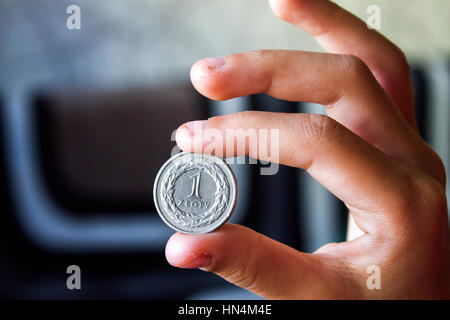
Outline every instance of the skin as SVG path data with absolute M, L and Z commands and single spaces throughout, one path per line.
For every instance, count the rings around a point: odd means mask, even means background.
M 225 146 L 207 150 L 204 136 L 192 128 L 215 129 L 224 133 L 226 129 L 279 129 L 279 163 L 303 169 L 344 202 L 356 224 L 362 231 L 362 236 L 347 242 L 326 245 L 312 254 L 303 253 L 242 226 L 227 224 L 213 233 L 200 235 L 174 234 L 167 243 L 166 256 L 169 263 L 179 268 L 197 268 L 214 273 L 231 282 L 268 299 L 450 299 L 450 259 L 445 170 L 440 157 L 419 137 L 414 111 L 413 89 L 407 61 L 401 50 L 377 32 L 366 27 L 365 23 L 333 3 L 323 0 L 269 0 L 272 10 L 279 17 L 311 33 L 328 53 L 316 53 L 297 51 L 262 50 L 229 55 L 223 58 L 207 58 L 195 63 L 191 70 L 191 82 L 200 93 L 211 99 L 222 100 L 257 93 L 266 93 L 279 99 L 320 103 L 326 107 L 327 116 L 315 114 L 287 114 L 264 112 L 246 112 L 216 117 L 204 121 L 186 123 L 179 127 L 176 138 L 178 146 L 185 151 L 209 152 L 225 156 Z M 381 290 L 368 290 L 366 283 L 368 278 L 367 267 L 378 264 L 381 272 Z M 234 155 L 246 154 L 262 160 L 271 160 L 248 147 L 231 150 Z

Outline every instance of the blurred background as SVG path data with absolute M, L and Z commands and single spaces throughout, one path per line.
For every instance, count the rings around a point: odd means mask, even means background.
M 252 299 L 257 297 L 214 276 L 197 270 L 181 270 L 170 267 L 164 258 L 164 245 L 173 232 L 157 217 L 152 198 L 153 182 L 157 171 L 174 149 L 173 131 L 183 122 L 215 115 L 253 109 L 289 112 L 322 112 L 321 106 L 281 101 L 262 95 L 255 95 L 222 102 L 212 102 L 196 93 L 189 81 L 189 67 L 198 59 L 254 49 L 294 49 L 322 51 L 308 34 L 276 18 L 265 0 L 93 0 L 48 1 L 0 0 L 0 181 L 2 190 L 0 206 L 0 294 L 2 298 L 24 299 Z M 410 61 L 416 91 L 417 113 L 422 135 L 439 153 L 448 167 L 449 161 L 450 52 L 449 23 L 450 2 L 446 0 L 423 1 L 419 0 L 347 0 L 337 2 L 366 21 L 367 7 L 374 4 L 381 8 L 381 32 L 402 48 Z M 302 171 L 284 166 L 275 176 L 259 176 L 259 165 L 232 165 L 239 184 L 238 205 L 232 221 L 243 224 L 300 250 L 311 252 L 326 243 L 345 240 L 347 214 L 343 205 Z M 80 265 L 82 290 L 68 290 L 66 285 L 68 265 Z M 81 8 L 81 30 L 68 30 L 66 8 L 73 3 Z

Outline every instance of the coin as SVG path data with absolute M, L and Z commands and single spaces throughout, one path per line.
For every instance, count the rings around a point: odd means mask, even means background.
M 223 225 L 230 217 L 234 210 L 237 198 L 237 189 L 235 177 L 232 171 L 223 159 L 211 155 L 181 152 L 170 158 L 160 169 L 155 180 L 153 193 L 156 208 L 163 221 L 174 230 L 191 234 L 198 234 L 211 232 Z

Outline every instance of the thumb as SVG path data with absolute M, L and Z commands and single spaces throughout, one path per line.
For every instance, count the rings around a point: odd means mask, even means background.
M 327 264 L 323 264 L 320 255 L 314 254 L 305 254 L 245 227 L 231 224 L 227 224 L 213 233 L 198 235 L 191 235 L 179 233 L 174 234 L 169 240 L 166 247 L 166 256 L 169 263 L 176 267 L 185 268 L 197 268 L 214 273 L 234 284 L 266 298 L 273 299 L 321 298 L 327 290 L 333 288 L 332 272 L 327 272 Z

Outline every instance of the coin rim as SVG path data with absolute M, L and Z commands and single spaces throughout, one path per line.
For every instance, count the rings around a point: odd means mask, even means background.
M 169 159 L 162 165 L 158 172 L 154 182 L 153 192 L 153 196 L 156 209 L 159 215 L 166 225 L 170 226 L 173 230 L 188 234 L 202 234 L 209 233 L 219 228 L 229 220 L 233 213 L 236 207 L 238 190 L 237 189 L 237 183 L 236 178 L 231 168 L 224 159 L 213 155 L 198 153 L 180 152 Z M 224 214 L 222 218 L 215 221 L 221 221 L 216 225 L 215 223 L 211 224 L 211 228 L 206 227 L 199 232 L 186 230 L 180 228 L 169 221 L 165 216 L 160 207 L 157 195 L 157 190 L 160 179 L 162 174 L 168 166 L 172 162 L 179 157 L 185 156 L 186 155 L 199 155 L 205 158 L 209 158 L 211 161 L 216 162 L 220 161 L 224 166 L 224 173 L 231 178 L 231 189 L 235 189 L 233 193 L 230 189 L 230 201 L 233 201 L 228 213 Z M 220 165 L 219 163 L 219 168 L 223 169 Z

